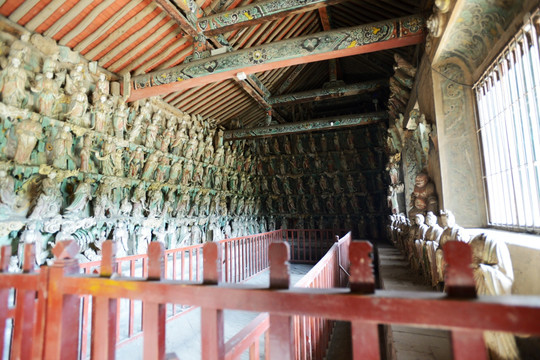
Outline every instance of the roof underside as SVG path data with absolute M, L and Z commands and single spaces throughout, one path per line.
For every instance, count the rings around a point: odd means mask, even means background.
M 0 8 L 0 14 L 32 31 L 52 38 L 62 45 L 68 46 L 109 71 L 121 75 L 129 72 L 133 76 L 176 66 L 183 63 L 193 52 L 193 37 L 155 1 L 145 0 L 21 0 L 6 0 Z M 223 34 L 228 43 L 235 51 L 285 39 L 410 15 L 425 11 L 433 1 L 397 0 L 350 0 L 326 7 L 324 12 L 318 9 L 286 16 L 251 26 L 240 28 Z M 227 127 L 232 120 L 240 120 L 244 126 L 252 126 L 265 122 L 267 109 L 236 80 L 230 79 L 164 95 L 163 100 L 183 111 L 216 119 L 218 123 Z M 393 73 L 393 55 L 397 52 L 411 63 L 416 64 L 421 51 L 418 44 L 405 47 L 336 59 L 337 65 L 337 79 L 349 84 L 378 79 L 388 79 Z M 296 65 L 254 74 L 272 95 L 319 89 L 332 79 L 328 60 L 301 65 Z M 327 103 L 322 105 L 304 104 L 274 106 L 274 110 L 286 121 L 309 119 L 315 113 L 332 116 L 331 105 Z M 251 0 L 197 0 L 197 4 L 206 16 L 249 4 Z M 374 103 L 372 97 L 379 96 L 384 99 L 384 91 L 368 96 L 351 97 L 351 104 L 340 103 L 340 109 L 349 108 L 354 112 L 358 101 L 366 102 L 362 107 L 370 110 Z M 292 76 L 296 76 L 289 85 L 283 84 Z M 172 0 L 171 4 L 178 9 Z

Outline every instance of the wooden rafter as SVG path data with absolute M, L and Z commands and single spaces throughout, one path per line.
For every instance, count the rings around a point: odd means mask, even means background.
M 262 127 L 224 131 L 224 140 L 230 140 L 272 136 L 285 134 L 316 131 L 327 129 L 332 129 L 357 126 L 366 125 L 385 120 L 388 116 L 387 112 L 378 112 L 374 113 L 358 114 L 346 116 L 340 116 L 300 122 L 281 124 Z
M 242 27 L 251 26 L 287 16 L 291 14 L 311 11 L 323 7 L 339 3 L 346 0 L 290 0 L 286 1 L 280 0 L 267 0 L 244 6 L 235 8 L 229 11 L 200 18 L 197 23 L 197 29 L 208 36 L 231 31 L 238 29 Z
M 423 15 L 413 15 L 407 17 L 314 34 L 237 51 L 192 62 L 172 68 L 137 76 L 132 79 L 132 89 L 130 101 L 168 93 L 234 77 L 239 72 L 250 74 L 304 63 L 313 62 L 406 46 L 423 42 L 425 34 L 425 21 Z

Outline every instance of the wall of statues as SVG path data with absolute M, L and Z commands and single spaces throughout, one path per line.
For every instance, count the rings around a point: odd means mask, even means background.
M 92 260 L 98 257 L 101 242 L 108 238 L 116 239 L 120 256 L 146 252 L 149 241 L 160 241 L 170 248 L 266 231 L 266 220 L 260 217 L 260 203 L 252 186 L 255 170 L 251 148 L 244 140 L 222 144 L 221 135 L 213 120 L 180 112 L 155 99 L 127 105 L 119 93 L 119 83 L 112 81 L 111 77 L 66 48 L 38 35 L 16 38 L 6 33 L 0 33 L 0 90 L 0 244 L 12 244 L 14 268 L 22 255 L 16 251 L 26 242 L 35 242 L 37 246 L 36 263 L 41 264 L 48 258 L 55 241 L 74 237 L 79 243 L 82 256 Z
M 384 165 L 386 161 L 384 149 L 384 135 L 387 129 L 382 125 L 371 125 L 347 130 L 288 135 L 259 139 L 257 143 L 257 150 L 260 157 L 257 174 L 259 178 L 263 207 L 266 215 L 281 227 L 315 229 L 333 228 L 338 229 L 353 229 L 357 238 L 368 237 L 376 239 L 383 235 L 385 194 Z

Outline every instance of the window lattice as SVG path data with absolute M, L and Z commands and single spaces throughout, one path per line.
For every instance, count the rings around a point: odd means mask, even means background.
M 478 131 L 483 153 L 484 169 L 484 179 L 487 195 L 487 205 L 490 225 L 501 227 L 536 231 L 540 230 L 540 88 L 540 59 L 539 32 L 532 18 L 518 33 L 474 87 L 478 111 Z

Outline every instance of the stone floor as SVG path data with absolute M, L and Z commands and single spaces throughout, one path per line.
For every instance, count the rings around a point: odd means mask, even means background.
M 441 360 L 452 359 L 450 332 L 446 331 L 433 329 L 393 325 L 389 327 L 389 335 L 392 339 L 393 351 L 397 360 L 414 360 L 418 359 L 435 360 Z M 434 291 L 431 287 L 424 284 L 423 280 L 411 270 L 405 257 L 396 249 L 388 245 L 378 245 L 380 279 L 382 288 L 389 290 L 426 291 Z

